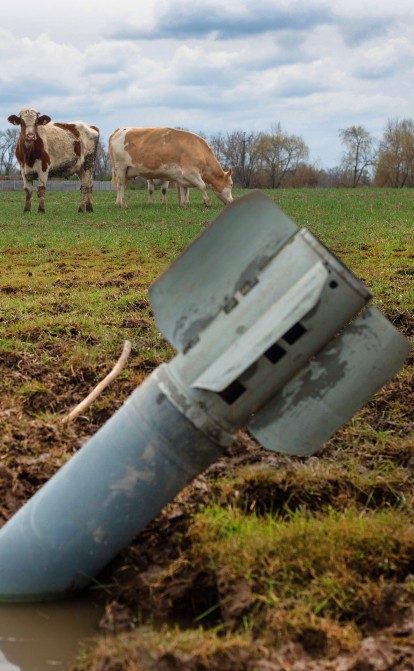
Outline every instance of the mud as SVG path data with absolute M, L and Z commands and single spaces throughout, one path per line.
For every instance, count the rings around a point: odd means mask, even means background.
M 0 671 L 43 671 L 48 668 L 66 668 L 73 662 L 79 651 L 80 640 L 97 635 L 99 631 L 98 624 L 101 613 L 101 608 L 88 597 L 83 596 L 76 599 L 62 602 L 38 604 L 0 604 Z

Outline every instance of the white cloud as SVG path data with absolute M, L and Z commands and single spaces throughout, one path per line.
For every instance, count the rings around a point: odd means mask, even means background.
M 238 0 L 207 0 L 201 4 L 186 0 L 147 0 L 146 4 L 123 0 L 103 6 L 100 0 L 79 0 L 51 5 L 50 0 L 37 0 L 35 7 L 25 0 L 17 5 L 9 4 L 0 28 L 0 131 L 8 127 L 7 116 L 29 105 L 57 120 L 83 119 L 99 126 L 105 139 L 118 125 L 177 125 L 208 134 L 238 130 L 267 130 L 279 120 L 285 130 L 302 136 L 311 149 L 310 159 L 330 168 L 339 162 L 342 151 L 337 130 L 352 124 L 360 124 L 379 135 L 389 117 L 413 117 L 414 104 L 412 86 L 414 71 L 414 8 L 411 0 L 364 0 L 338 0 L 334 5 L 326 0 L 262 0 L 261 4 Z

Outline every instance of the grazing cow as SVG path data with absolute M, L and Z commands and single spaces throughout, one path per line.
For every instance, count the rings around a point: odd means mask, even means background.
M 169 185 L 169 180 L 158 180 L 161 181 L 162 203 L 163 205 L 167 205 L 167 196 Z M 155 189 L 155 183 L 153 179 L 147 180 L 148 190 L 148 203 L 153 203 L 153 196 Z M 187 205 L 189 201 L 189 190 L 187 187 L 182 195 L 181 194 L 177 184 L 178 201 L 181 205 L 181 198 L 185 199 L 184 200 L 183 204 Z
M 113 132 L 109 140 L 109 148 L 113 171 L 113 181 L 117 189 L 116 204 L 125 209 L 125 184 L 130 177 L 141 176 L 148 180 L 157 179 L 172 180 L 177 182 L 180 207 L 186 206 L 189 186 L 200 189 L 206 207 L 210 207 L 210 201 L 207 191 L 207 186 L 211 187 L 216 196 L 226 204 L 232 202 L 231 190 L 232 186 L 231 169 L 224 172 L 207 142 L 195 133 L 171 128 L 120 128 Z
M 74 174 L 78 176 L 81 182 L 82 199 L 78 212 L 93 211 L 92 202 L 93 175 L 99 139 L 99 130 L 95 127 L 80 121 L 67 123 L 50 123 L 51 119 L 48 115 L 40 115 L 35 109 L 23 109 L 18 116 L 13 114 L 7 118 L 12 125 L 20 125 L 21 129 L 16 148 L 16 157 L 20 165 L 26 197 L 24 212 L 30 212 L 33 187 L 33 180 L 38 178 L 38 212 L 45 212 L 44 201 L 47 181 L 49 177 L 68 177 Z

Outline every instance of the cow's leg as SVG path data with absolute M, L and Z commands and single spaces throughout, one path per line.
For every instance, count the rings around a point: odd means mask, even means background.
M 201 191 L 203 200 L 204 203 L 206 208 L 210 208 L 211 204 L 209 196 L 208 197 L 207 187 L 205 183 L 199 175 L 195 176 L 194 177 L 194 181 L 192 185 L 199 189 Z M 187 203 L 188 201 L 188 189 L 187 191 Z
M 206 208 L 210 208 L 211 206 L 210 198 L 209 197 L 207 192 L 207 188 L 205 184 L 203 182 L 203 187 L 198 187 L 200 190 L 202 194 L 203 201 Z
M 24 212 L 30 212 L 31 210 L 31 204 L 32 194 L 32 190 L 28 188 L 25 188 L 26 198 L 25 196 L 25 201 Z
M 38 201 L 38 213 L 45 213 L 45 198 L 47 178 L 47 174 L 39 174 L 39 182 L 37 191 Z
M 82 199 L 77 212 L 93 212 L 92 197 L 92 187 L 88 184 L 82 183 L 81 186 Z
M 164 180 L 166 181 L 163 181 L 161 186 L 162 198 L 162 204 L 166 206 L 167 204 L 167 194 L 169 185 L 169 181 L 168 180 Z
M 43 185 L 39 185 L 37 190 L 38 202 L 38 212 L 41 213 L 45 213 L 45 197 L 46 187 Z
M 81 189 L 82 191 L 82 201 L 78 209 L 79 212 L 84 212 L 86 209 L 86 212 L 93 212 L 92 195 L 92 187 L 89 185 L 82 185 Z
M 115 204 L 120 207 L 121 207 L 120 201 L 119 198 L 119 180 L 117 176 L 116 176 L 112 181 L 116 189 L 116 199 Z
M 33 190 L 33 182 L 32 180 L 28 180 L 24 174 L 23 172 L 22 175 L 25 193 L 25 199 L 24 212 L 30 212 L 31 210 L 31 202 Z
M 125 175 L 118 175 L 117 180 L 117 195 L 116 204 L 120 207 L 124 209 L 128 209 L 127 205 L 125 201 L 125 189 L 126 179 Z
M 118 184 L 117 186 L 116 204 L 116 205 L 120 207 L 122 207 L 121 202 L 120 190 Z
M 178 197 L 178 202 L 180 207 L 184 209 L 186 208 L 188 201 L 188 193 L 189 191 L 188 187 L 184 187 L 178 184 L 177 183 Z
M 150 179 L 148 181 L 147 179 L 148 195 L 147 199 L 148 203 L 153 203 L 153 196 L 155 188 L 154 180 Z
M 77 174 L 81 181 L 81 188 L 82 198 L 81 203 L 78 209 L 78 212 L 85 212 L 83 211 L 91 212 L 93 211 L 92 200 L 92 195 L 93 183 L 92 172 L 88 169 L 83 171 L 79 171 Z

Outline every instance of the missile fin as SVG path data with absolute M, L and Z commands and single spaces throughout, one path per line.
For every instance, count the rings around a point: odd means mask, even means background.
M 356 412 L 369 401 L 378 389 L 393 377 L 403 364 L 411 348 L 410 343 L 376 307 L 371 306 L 363 311 L 340 335 L 332 340 L 250 420 L 248 427 L 253 436 L 267 449 L 297 456 L 306 456 L 314 453 Z

